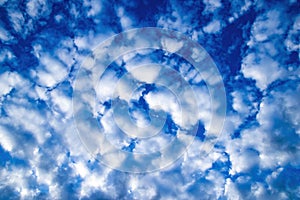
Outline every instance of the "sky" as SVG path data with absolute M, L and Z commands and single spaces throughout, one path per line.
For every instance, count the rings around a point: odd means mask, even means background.
M 206 199 L 231 200 L 246 199 L 300 199 L 300 43 L 300 5 L 298 0 L 269 1 L 251 0 L 155 1 L 95 1 L 30 0 L 24 1 L 0 0 L 0 199 Z

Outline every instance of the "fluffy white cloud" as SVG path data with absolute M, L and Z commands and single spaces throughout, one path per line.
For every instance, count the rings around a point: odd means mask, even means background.
M 0 75 L 0 96 L 8 94 L 12 89 L 16 87 L 19 88 L 23 85 L 24 81 L 24 80 L 18 73 L 12 72 L 4 72 L 4 73 Z M 26 84 L 26 81 L 25 82 Z
M 12 134 L 10 134 L 10 132 L 4 127 L 0 126 L 0 143 L 1 145 L 4 149 L 5 150 L 10 152 L 11 151 L 15 148 L 16 144 L 16 143 Z
M 144 66 L 140 66 L 130 71 L 130 72 L 134 78 L 140 81 L 148 83 L 154 83 L 156 79 L 159 74 L 160 69 L 161 67 L 157 65 L 146 65 Z
M 26 6 L 26 10 L 29 15 L 33 18 L 37 18 L 38 19 L 42 17 L 47 17 L 51 12 L 51 8 L 52 4 L 48 5 L 50 3 L 44 0 L 31 0 L 27 2 Z
M 117 11 L 117 14 L 120 19 L 120 23 L 123 29 L 124 30 L 128 29 L 132 26 L 132 22 L 131 20 L 127 15 L 126 17 L 125 11 L 123 7 L 119 7 Z
M 188 32 L 191 28 L 188 24 L 184 22 L 184 20 L 180 14 L 180 13 L 177 12 L 175 8 L 174 9 L 170 15 L 172 16 L 161 16 L 157 22 L 157 25 L 160 27 L 171 29 L 175 29 L 184 33 Z
M 257 42 L 261 42 L 266 40 L 270 38 L 275 35 L 279 34 L 283 34 L 284 29 L 280 27 L 281 23 L 280 17 L 281 19 L 280 12 L 277 10 L 270 10 L 264 15 L 257 18 L 252 27 L 252 33 L 253 39 Z
M 174 53 L 181 49 L 184 43 L 182 42 L 184 41 L 180 41 L 180 42 L 175 39 L 171 38 L 163 38 L 161 41 L 162 47 L 168 51 L 172 53 Z
M 97 15 L 101 12 L 102 8 L 101 2 L 94 0 L 90 1 L 84 1 L 83 5 L 89 8 L 89 10 L 87 14 L 88 17 L 92 17 Z
M 267 88 L 269 84 L 278 79 L 284 75 L 285 70 L 280 68 L 278 62 L 272 58 L 266 55 L 262 55 L 253 53 L 250 53 L 244 58 L 242 66 L 242 71 L 245 77 L 254 79 L 256 82 L 257 87 L 263 90 Z
M 12 11 L 12 9 L 9 13 L 9 16 L 14 29 L 17 33 L 21 33 L 23 28 L 23 26 L 25 22 L 25 21 L 24 17 L 22 13 L 17 11 Z
M 282 87 L 283 91 L 279 90 L 273 91 L 270 96 L 266 97 L 261 104 L 257 119 L 260 126 L 243 130 L 241 134 L 241 138 L 238 138 L 232 141 L 228 141 L 226 147 L 227 151 L 230 155 L 232 165 L 231 174 L 246 172 L 257 166 L 263 169 L 274 169 L 278 166 L 284 166 L 288 163 L 293 165 L 297 165 L 300 163 L 295 158 L 299 156 L 300 152 L 297 146 L 299 142 L 299 124 L 297 120 L 299 120 L 299 115 L 292 112 L 297 110 L 297 104 L 295 100 L 299 98 L 299 91 L 300 87 L 296 87 L 296 94 L 293 90 Z
M 36 78 L 37 82 L 41 85 L 47 87 L 52 87 L 64 80 L 67 77 L 69 69 L 62 63 L 58 60 L 49 55 L 44 55 L 42 54 L 40 58 L 41 65 L 40 66 L 36 71 L 32 71 L 33 77 Z
M 229 21 L 230 23 L 237 19 L 238 18 L 242 15 L 247 11 L 248 11 L 250 7 L 251 7 L 253 3 L 249 0 L 245 0 L 243 1 L 237 0 L 239 1 L 231 1 L 231 9 L 232 15 L 229 19 Z
M 296 51 L 300 52 L 299 50 L 300 48 L 299 40 L 297 39 L 300 29 L 300 15 L 298 16 L 297 16 L 292 27 L 289 31 L 288 36 L 285 41 L 285 44 L 288 50 L 291 51 Z M 300 53 L 298 53 L 299 59 L 300 57 Z
M 242 115 L 250 113 L 249 112 L 249 106 L 245 104 L 243 96 L 244 95 L 239 92 L 236 91 L 232 93 L 233 99 L 233 105 L 232 105 L 234 110 L 235 110 L 240 114 Z
M 13 38 L 9 32 L 4 28 L 1 26 L 0 27 L 0 39 L 3 41 L 7 42 L 13 39 Z
M 213 13 L 215 11 L 222 6 L 222 2 L 221 4 L 220 0 L 205 0 L 203 1 L 205 5 L 205 12 Z
M 215 20 L 211 22 L 209 24 L 203 28 L 204 32 L 209 33 L 216 33 L 221 29 L 221 25 L 219 20 Z
M 15 56 L 10 50 L 4 48 L 4 49 L 0 51 L 0 62 L 2 62 L 6 60 L 12 60 L 16 57 Z
M 283 35 L 286 30 L 287 25 L 283 25 L 282 19 L 285 17 L 280 10 L 273 10 L 275 9 L 269 11 L 258 16 L 252 26 L 251 33 L 250 41 L 247 43 L 249 47 L 248 53 L 243 59 L 242 66 L 241 70 L 245 77 L 254 79 L 256 82 L 256 86 L 262 90 L 266 89 L 268 85 L 275 81 L 279 79 L 285 79 L 287 75 L 287 71 L 284 67 L 284 60 L 278 56 L 285 53 L 279 45 L 279 44 L 283 39 Z

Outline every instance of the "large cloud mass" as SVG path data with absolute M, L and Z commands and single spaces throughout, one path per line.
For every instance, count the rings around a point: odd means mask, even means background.
M 299 106 L 300 92 L 300 55 L 299 38 L 300 28 L 299 1 L 266 2 L 245 0 L 228 2 L 216 0 L 192 1 L 120 1 L 116 3 L 92 0 L 63 2 L 59 0 L 49 1 L 38 0 L 18 1 L 0 1 L 0 199 L 190 199 L 300 199 L 300 110 Z M 158 151 L 177 138 L 192 137 L 184 131 L 199 124 L 194 142 L 174 164 L 153 173 L 125 173 L 107 167 L 93 157 L 81 141 L 74 122 L 72 108 L 72 97 L 76 75 L 85 57 L 91 54 L 97 45 L 113 35 L 130 29 L 141 27 L 159 27 L 178 31 L 202 45 L 214 60 L 224 81 L 227 98 L 227 116 L 221 136 L 217 138 L 209 138 L 216 142 L 208 154 L 201 148 L 208 134 L 211 113 L 217 105 L 211 105 L 211 99 L 204 80 L 207 74 L 198 72 L 187 62 L 171 53 L 177 52 L 184 44 L 167 38 L 160 43 L 168 51 L 142 50 L 128 53 L 117 58 L 101 78 L 99 89 L 94 96 L 81 97 L 92 106 L 96 98 L 98 104 L 93 111 L 99 122 L 97 127 L 103 131 L 112 145 L 128 152 L 146 153 Z M 146 127 L 152 122 L 148 114 L 154 110 L 159 114 L 163 113 L 166 120 L 159 134 L 149 140 L 134 138 L 123 134 L 114 119 L 111 109 L 113 105 L 112 97 L 117 99 L 129 108 L 131 123 L 135 123 L 140 127 Z M 195 93 L 196 101 L 192 99 L 189 90 L 180 94 L 184 101 L 180 103 L 174 92 L 154 84 L 160 75 L 164 77 L 164 81 L 179 87 L 182 82 L 188 83 Z M 163 66 L 168 66 L 181 75 L 182 81 L 163 70 Z M 190 56 L 198 62 L 206 55 L 191 49 Z M 153 65 L 134 70 L 136 66 L 155 62 L 160 65 Z M 130 120 L 120 117 L 119 122 L 128 126 Z M 143 83 L 132 92 L 132 84 Z M 81 85 L 83 89 L 92 82 L 88 80 Z M 94 66 L 94 59 L 84 61 Z M 117 158 L 114 162 L 123 163 L 122 159 Z M 199 112 L 195 112 L 194 107 L 200 107 Z M 183 111 L 185 118 L 180 117 Z

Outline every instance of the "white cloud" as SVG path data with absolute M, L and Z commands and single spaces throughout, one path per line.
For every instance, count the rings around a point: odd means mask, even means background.
M 16 143 L 14 139 L 12 134 L 5 128 L 1 126 L 0 127 L 0 143 L 1 145 L 4 149 L 5 150 L 10 152 L 11 151 L 15 148 L 16 144 Z
M 220 1 L 221 0 L 205 0 L 203 1 L 205 5 L 205 12 L 213 13 L 214 12 L 223 5 L 222 4 Z
M 124 30 L 128 29 L 132 26 L 132 22 L 130 18 L 126 16 L 123 16 L 120 18 L 120 22 L 123 29 Z
M 172 117 L 176 124 L 178 124 L 182 125 L 181 120 L 182 120 L 181 111 L 181 106 L 176 98 L 171 92 L 167 91 L 162 91 L 158 92 L 149 92 L 145 97 L 146 102 L 149 104 L 150 109 L 161 109 L 168 113 L 172 113 Z
M 115 90 L 116 84 L 118 81 L 118 77 L 117 77 L 115 72 L 111 70 L 110 70 L 106 72 L 105 73 L 101 78 L 98 84 L 96 89 L 97 99 L 98 100 L 103 103 L 103 102 L 107 101 L 113 97 Z
M 74 48 L 74 41 L 70 38 L 64 40 L 59 44 L 59 48 L 56 49 L 55 54 L 59 60 L 63 62 L 68 68 L 72 68 L 70 67 L 75 64 L 76 61 L 81 61 L 79 60 L 79 56 L 76 52 Z
M 117 10 L 117 15 L 120 19 L 121 27 L 122 25 L 123 30 L 125 30 L 131 27 L 132 25 L 132 21 L 127 15 L 126 17 L 125 11 L 123 7 L 119 7 Z
M 23 29 L 23 24 L 24 26 L 25 21 L 24 17 L 22 13 L 16 10 L 10 10 L 8 13 L 10 20 L 14 29 L 17 33 L 21 33 Z
M 142 112 L 144 111 L 138 110 L 133 110 L 132 112 L 132 116 L 135 120 L 136 126 L 139 127 L 144 128 L 142 127 L 147 127 L 150 123 L 148 119 L 146 117 L 146 113 Z
M 227 151 L 230 155 L 230 156 L 232 167 L 230 171 L 231 174 L 241 173 L 243 172 L 247 172 L 251 169 L 259 164 L 259 154 L 253 150 L 251 149 L 251 145 L 248 144 L 254 142 L 253 140 L 250 141 L 237 139 L 236 140 L 229 142 L 232 144 L 227 146 Z
M 255 80 L 256 82 L 256 86 L 262 90 L 266 89 L 267 88 L 269 84 L 278 79 L 283 77 L 285 70 L 280 68 L 278 62 L 270 57 L 266 55 L 257 54 L 253 53 L 251 53 L 244 57 L 241 70 L 246 78 L 251 78 Z
M 144 140 L 139 140 L 136 144 L 133 152 L 138 153 L 143 153 L 145 154 L 152 153 L 160 151 L 167 146 L 170 145 L 171 141 L 175 138 L 169 134 L 169 135 L 162 132 L 157 135 L 153 137 L 148 138 Z
M 162 38 L 161 41 L 162 47 L 168 51 L 172 53 L 174 53 L 181 49 L 182 48 L 184 44 L 183 41 L 180 41 L 180 43 L 177 39 L 171 38 Z
M 267 192 L 274 191 L 281 199 L 288 198 L 288 192 L 282 192 L 277 189 L 276 180 L 281 180 L 286 165 L 299 166 L 298 138 L 300 134 L 299 124 L 300 118 L 298 106 L 299 88 L 291 90 L 285 87 L 269 93 L 265 92 L 257 118 L 258 126 L 247 128 L 241 131 L 241 137 L 231 141 L 230 136 L 239 126 L 255 106 L 248 94 L 242 88 L 232 93 L 233 107 L 237 113 L 230 112 L 220 144 L 224 146 L 232 165 L 231 174 L 238 175 L 238 173 L 248 174 L 235 180 L 225 179 L 224 175 L 212 167 L 215 162 L 226 162 L 228 158 L 221 149 L 214 148 L 208 155 L 200 149 L 204 143 L 196 139 L 187 152 L 173 165 L 158 172 L 146 174 L 126 174 L 123 179 L 122 174 L 96 163 L 93 157 L 88 153 L 78 137 L 71 116 L 70 107 L 71 99 L 58 84 L 68 79 L 69 69 L 75 64 L 74 57 L 79 60 L 83 57 L 75 52 L 72 39 L 68 39 L 58 44 L 59 48 L 52 55 L 45 53 L 41 45 L 35 45 L 33 52 L 40 61 L 32 80 L 27 80 L 17 72 L 5 72 L 0 75 L 1 108 L 7 116 L 1 116 L 0 135 L 0 143 L 4 150 L 8 151 L 13 157 L 24 158 L 27 166 L 14 167 L 12 163 L 7 163 L 0 171 L 0 190 L 5 185 L 10 186 L 25 199 L 36 198 L 40 192 L 38 187 L 32 190 L 32 181 L 47 188 L 51 199 L 59 199 L 65 191 L 65 186 L 75 180 L 81 179 L 72 186 L 78 187 L 74 193 L 78 193 L 81 198 L 91 198 L 98 194 L 115 199 L 121 193 L 128 198 L 141 199 L 145 197 L 171 199 L 196 199 L 200 196 L 209 199 L 223 198 L 223 191 L 228 199 L 276 199 Z M 266 89 L 271 82 L 287 77 L 280 60 L 275 59 L 281 52 L 277 45 L 272 39 L 280 35 L 284 29 L 282 17 L 276 10 L 272 10 L 258 18 L 252 28 L 252 34 L 247 55 L 243 59 L 242 72 L 246 78 L 253 78 L 260 89 Z M 180 122 L 179 102 L 169 93 L 151 92 L 145 97 L 150 106 L 161 105 L 164 111 L 171 113 L 174 120 L 183 126 L 194 124 L 200 119 L 204 124 L 206 131 L 209 126 L 211 111 L 209 92 L 203 87 L 194 86 L 196 101 L 191 100 L 192 92 L 187 90 L 181 92 L 183 112 L 186 117 Z M 156 81 L 160 75 L 166 75 L 159 69 L 150 66 L 149 68 L 132 72 L 116 91 L 120 98 L 129 102 L 130 98 L 140 98 L 141 91 L 135 97 L 130 94 L 137 85 L 133 78 L 150 83 Z M 129 137 L 122 137 L 113 121 L 112 115 L 101 107 L 103 116 L 100 122 L 106 132 L 117 147 L 130 145 Z M 91 31 L 86 35 L 76 32 L 74 42 L 80 51 L 90 50 L 109 36 Z M 157 25 L 167 28 L 176 29 L 185 32 L 192 29 L 191 25 L 186 23 L 185 18 L 173 10 L 171 17 L 161 16 Z M 165 133 L 163 136 L 136 143 L 135 152 L 154 151 L 164 146 L 173 138 Z M 103 101 L 109 100 L 115 90 L 113 86 L 117 81 L 116 73 L 107 73 L 103 78 L 99 98 Z M 46 2 L 39 0 L 27 1 L 27 13 L 32 17 L 39 17 L 39 9 L 49 13 Z M 293 38 L 299 29 L 297 20 L 291 27 L 285 43 L 289 51 L 297 51 L 299 46 Z M 193 70 L 189 70 L 189 66 L 181 65 L 179 69 L 185 80 L 199 83 L 203 78 Z M 14 29 L 25 32 L 26 16 L 21 14 L 10 14 Z M 251 170 L 258 166 L 261 168 L 259 172 L 270 169 L 275 172 L 267 176 L 266 182 L 255 182 L 255 176 L 251 177 Z M 101 12 L 102 6 L 96 2 L 87 2 L 87 15 L 96 21 L 95 16 Z M 208 33 L 217 33 L 223 24 L 215 18 L 203 30 Z M 215 12 L 222 7 L 221 1 L 205 1 L 207 12 Z M 169 51 L 176 52 L 183 45 L 173 40 L 162 42 Z M 234 19 L 250 8 L 248 0 L 238 4 L 240 9 L 235 9 Z M 132 26 L 132 21 L 120 10 L 120 22 L 124 29 Z M 173 74 L 168 74 L 164 83 L 175 83 L 170 87 L 183 89 Z M 31 142 L 25 142 L 22 134 L 17 135 L 13 130 L 23 130 L 33 138 Z M 113 151 L 111 155 L 106 157 L 115 160 L 115 165 L 121 165 L 124 159 L 117 157 Z M 0 38 L 7 41 L 12 39 L 7 30 L 0 30 Z M 1 52 L 1 60 L 14 58 L 10 50 Z M 143 113 L 133 112 L 138 123 L 145 124 Z M 192 56 L 197 62 L 203 59 L 203 54 L 192 50 Z M 85 96 L 86 102 L 93 104 L 94 96 Z M 82 15 L 73 8 L 72 12 L 76 19 Z M 91 145 L 99 145 L 97 138 L 92 138 Z M 90 86 L 88 78 L 80 87 Z M 119 185 L 124 185 L 125 192 L 118 189 Z M 31 85 L 37 77 L 39 85 Z M 200 108 L 199 112 L 194 110 L 196 106 Z M 62 174 L 67 177 L 60 181 Z M 86 131 L 96 131 L 97 127 Z M 289 190 L 295 194 L 298 190 Z M 5 126 L 12 126 L 12 131 Z M 69 169 L 64 173 L 59 170 Z M 71 156 L 66 156 L 67 150 Z M 53 87 L 49 91 L 46 87 Z M 246 195 L 246 188 L 250 194 Z M 213 84 L 214 80 L 208 81 Z
M 218 199 L 222 197 L 224 192 L 225 179 L 223 175 L 219 172 L 215 170 L 210 170 L 207 176 L 206 177 L 207 180 L 211 181 L 213 186 L 211 191 L 206 192 L 208 193 L 212 196 L 214 196 Z
M 136 199 L 142 199 L 146 195 L 147 197 L 152 199 L 156 197 L 157 193 L 157 190 L 153 182 L 154 181 L 149 178 L 151 177 L 143 176 L 144 177 L 137 175 L 133 175 L 129 178 L 129 182 L 128 184 L 130 192 L 131 193 L 133 198 Z
M 183 159 L 181 167 L 182 173 L 185 176 L 189 176 L 194 173 L 200 172 L 204 172 L 212 167 L 212 164 L 214 161 L 213 157 L 212 157 L 208 155 L 207 157 L 206 153 L 201 150 L 201 148 L 203 144 L 201 141 L 197 140 L 195 140 L 188 148 L 186 153 L 183 155 Z
M 0 27 L 0 39 L 3 41 L 7 42 L 11 40 L 12 38 L 13 40 L 13 38 L 10 33 L 1 26 Z
M 233 99 L 233 105 L 232 105 L 234 110 L 236 110 L 239 114 L 240 115 L 248 115 L 250 111 L 250 106 L 247 105 L 244 101 L 244 94 L 243 94 L 240 92 L 236 91 L 232 93 Z
M 72 110 L 71 106 L 72 106 L 71 98 L 67 96 L 61 91 L 57 90 L 53 90 L 50 94 L 53 105 L 52 106 L 54 109 L 59 111 L 63 113 L 64 113 L 64 117 L 69 118 L 72 116 Z
M 2 183 L 6 183 L 5 185 L 13 188 L 14 192 L 18 193 L 25 195 L 22 197 L 27 198 L 33 197 L 36 193 L 33 190 L 29 188 L 29 183 L 28 179 L 31 175 L 30 171 L 25 168 L 13 166 L 10 170 L 9 170 L 5 168 L 1 168 L 0 173 L 0 179 Z M 4 186 L 0 185 L 0 188 Z M 27 192 L 27 196 L 26 194 Z
M 295 147 L 300 144 L 298 139 L 300 127 L 298 121 L 300 117 L 297 113 L 297 106 L 296 99 L 299 99 L 299 92 L 300 87 L 296 87 L 296 92 L 291 89 L 286 90 L 284 86 L 279 90 L 273 91 L 270 96 L 265 97 L 261 104 L 257 119 L 260 126 L 241 130 L 241 138 L 234 139 L 233 141 L 228 140 L 226 146 L 226 151 L 230 154 L 230 158 L 232 165 L 231 173 L 234 174 L 244 172 L 248 172 L 253 167 L 258 166 L 262 169 L 274 169 L 279 166 L 284 166 L 288 163 L 292 165 L 298 165 L 299 161 L 295 158 L 300 155 L 300 151 Z
M 271 10 L 258 16 L 252 26 L 250 40 L 247 44 L 249 47 L 248 54 L 244 56 L 241 70 L 245 77 L 254 79 L 256 82 L 256 86 L 262 90 L 266 89 L 268 85 L 275 81 L 279 79 L 285 79 L 288 75 L 285 64 L 286 61 L 279 55 L 287 53 L 278 45 L 282 42 L 284 35 L 283 35 L 287 26 L 282 20 L 286 17 L 282 13 L 280 9 L 278 10 Z
M 5 4 L 7 1 L 8 0 L 1 0 L 0 3 L 1 6 Z
M 228 179 L 227 177 L 226 181 L 225 190 L 225 194 L 228 198 L 229 199 L 234 199 L 239 200 L 241 199 L 240 194 L 237 188 L 236 187 L 236 186 L 229 177 Z
M 117 84 L 116 89 L 115 97 L 119 97 L 119 98 L 124 100 L 128 102 L 130 101 L 132 94 L 134 91 L 134 90 L 138 88 L 137 86 L 137 82 L 130 76 L 132 75 L 126 74 L 120 79 L 119 80 Z
M 75 36 L 74 43 L 78 48 L 80 52 L 81 51 L 83 50 L 91 52 L 95 47 L 96 49 L 97 45 L 98 45 L 109 37 L 115 34 L 110 28 L 106 28 L 105 31 L 106 31 L 105 33 L 101 33 L 95 32 L 91 30 L 88 33 L 88 34 L 83 35 L 79 33 Z
M 242 15 L 247 11 L 249 10 L 249 9 L 252 5 L 253 4 L 252 1 L 248 0 L 240 1 L 241 0 L 237 1 L 231 1 L 231 9 L 232 15 L 229 19 L 230 24 L 231 23 Z
M 208 25 L 203 28 L 204 32 L 209 33 L 215 33 L 219 32 L 220 28 L 221 30 L 221 25 L 219 20 L 213 20 L 213 21 L 208 24 Z
M 115 121 L 112 110 L 107 111 L 105 114 L 101 119 L 100 121 L 102 126 L 103 126 L 104 131 L 103 132 L 108 140 L 116 147 L 118 148 L 122 147 L 127 146 L 130 144 L 131 139 L 125 134 L 120 131 L 119 130 L 115 122 Z
M 22 84 L 23 86 L 24 81 L 20 75 L 14 72 L 4 72 L 4 73 L 0 75 L 0 96 L 8 94 L 14 87 L 18 87 L 19 88 Z
M 38 86 L 36 85 L 34 89 L 34 91 L 36 94 L 36 99 L 39 99 L 37 98 L 47 101 L 49 99 L 47 93 L 47 89 L 43 87 Z
M 30 16 L 35 19 L 38 19 L 42 17 L 48 17 L 48 16 L 51 12 L 51 8 L 52 4 L 48 5 L 50 3 L 44 0 L 31 0 L 27 2 L 26 6 L 26 10 L 29 15 Z
M 261 16 L 258 17 L 252 26 L 252 35 L 254 40 L 258 42 L 260 42 L 264 41 L 268 39 L 274 35 L 279 34 L 283 34 L 283 28 L 279 25 L 281 25 L 281 20 L 280 11 L 276 10 L 269 10 L 265 15 Z
M 300 48 L 299 39 L 297 39 L 298 35 L 299 35 L 300 27 L 300 15 L 298 16 L 297 16 L 291 29 L 289 30 L 288 35 L 285 41 L 285 44 L 288 50 L 291 51 L 297 51 L 299 52 L 298 55 L 300 60 Z
M 80 175 L 80 177 L 84 178 L 89 174 L 91 173 L 88 168 L 87 169 L 86 163 L 82 162 L 83 161 L 79 161 L 72 164 L 72 166 L 74 166 L 75 173 L 78 175 Z
M 191 28 L 189 24 L 185 23 L 184 19 L 183 19 L 181 14 L 177 12 L 175 8 L 174 7 L 174 11 L 172 11 L 171 16 L 160 16 L 160 17 L 157 22 L 157 24 L 160 28 L 161 27 L 169 29 L 177 30 L 183 33 L 185 33 L 192 29 Z
M 29 104 L 27 102 L 25 105 L 18 105 L 10 104 L 12 105 L 7 105 L 6 109 L 9 116 L 12 121 L 13 119 L 13 123 L 15 127 L 21 126 L 23 129 L 28 131 L 33 134 L 33 135 L 37 140 L 38 143 L 41 144 L 45 142 L 47 138 L 49 138 L 51 135 L 47 129 L 46 128 L 47 119 L 41 115 L 38 111 L 28 107 L 25 106 Z
M 203 60 L 208 56 L 206 52 L 204 50 L 200 52 L 201 51 L 197 48 L 193 48 L 193 52 L 191 56 L 196 62 L 199 62 Z
M 15 56 L 10 50 L 3 48 L 2 52 L 1 50 L 0 53 L 0 62 L 2 62 L 6 60 L 13 60 L 11 59 L 15 58 Z
M 148 83 L 154 83 L 155 81 L 155 80 L 159 74 L 160 70 L 161 67 L 157 65 L 142 65 L 144 66 L 139 66 L 132 70 L 130 72 L 134 78 L 140 81 L 142 81 Z
M 97 15 L 101 12 L 102 8 L 101 2 L 96 0 L 89 1 L 85 0 L 84 2 L 84 6 L 88 7 L 89 9 L 88 13 L 87 14 L 88 17 L 92 17 Z
M 41 65 L 40 66 L 32 76 L 36 76 L 37 82 L 43 86 L 48 87 L 52 87 L 62 81 L 67 77 L 69 69 L 62 63 L 58 60 L 57 59 L 46 54 L 42 54 L 40 58 Z
M 107 168 L 98 172 L 96 171 L 90 172 L 86 174 L 82 183 L 81 184 L 81 188 L 79 189 L 80 197 L 88 197 L 94 192 L 99 190 L 105 192 L 110 196 L 113 196 L 114 191 L 108 191 L 108 183 L 107 185 L 108 180 L 108 176 L 111 171 L 111 170 Z

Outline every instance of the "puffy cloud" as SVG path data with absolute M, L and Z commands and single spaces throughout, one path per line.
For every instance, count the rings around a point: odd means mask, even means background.
M 211 22 L 209 24 L 203 28 L 204 32 L 209 33 L 217 33 L 220 29 L 221 27 L 220 22 L 219 20 L 215 20 Z
M 11 35 L 4 27 L 0 26 L 0 39 L 3 41 L 7 42 L 13 39 L 13 37 Z
M 249 0 L 245 0 L 243 1 L 232 1 L 231 4 L 231 11 L 233 16 L 229 18 L 229 22 L 232 22 L 237 19 L 242 15 L 249 10 L 249 8 L 253 5 L 251 1 Z
M 98 15 L 101 11 L 102 7 L 101 2 L 94 0 L 90 1 L 84 1 L 84 5 L 90 8 L 89 9 L 89 10 L 87 14 L 88 17 L 92 17 Z
M 0 137 L 1 145 L 4 149 L 5 150 L 10 152 L 11 151 L 15 148 L 16 144 L 16 143 L 14 139 L 8 130 L 4 127 L 0 127 Z
M 300 45 L 297 38 L 297 34 L 299 33 L 300 29 L 300 16 L 297 16 L 292 27 L 289 31 L 288 36 L 285 41 L 285 44 L 286 46 L 289 51 L 298 51 L 299 53 Z M 300 59 L 300 55 L 298 52 L 298 56 Z
M 281 54 L 286 54 L 286 52 L 279 43 L 283 40 L 287 27 L 287 25 L 283 23 L 282 18 L 288 17 L 278 10 L 271 10 L 257 17 L 255 22 L 252 25 L 250 41 L 247 43 L 249 47 L 248 53 L 244 57 L 242 62 L 242 66 L 241 70 L 245 77 L 254 79 L 256 82 L 256 86 L 262 90 L 266 89 L 271 83 L 279 79 L 285 79 L 288 74 L 287 72 L 286 61 L 283 57 L 277 56 Z
M 117 11 L 117 14 L 120 19 L 120 23 L 123 29 L 124 30 L 125 30 L 131 27 L 132 26 L 132 22 L 130 18 L 127 15 L 126 17 L 125 11 L 123 7 L 119 7 Z
M 284 30 L 283 29 L 280 25 L 281 23 L 280 16 L 280 12 L 277 10 L 271 10 L 262 16 L 258 17 L 252 26 L 252 33 L 253 39 L 257 42 L 262 42 L 266 40 L 271 38 L 272 36 L 280 34 L 283 34 Z
M 225 139 L 226 143 L 226 151 L 230 155 L 231 167 L 230 173 L 239 178 L 226 180 L 225 195 L 229 198 L 256 198 L 267 199 L 280 196 L 282 199 L 295 198 L 294 195 L 298 196 L 297 192 L 298 188 L 294 186 L 289 186 L 285 183 L 284 189 L 279 189 L 277 183 L 281 181 L 279 175 L 283 169 L 290 170 L 295 170 L 295 167 L 299 165 L 297 158 L 300 152 L 297 146 L 299 142 L 299 123 L 294 120 L 298 120 L 298 114 L 291 114 L 291 110 L 296 109 L 294 100 L 298 98 L 299 90 L 299 86 L 291 86 L 289 82 L 276 88 L 263 98 L 256 118 L 259 125 L 242 130 L 240 138 L 236 138 L 232 140 Z M 256 177 L 265 177 L 266 182 L 260 180 Z M 297 181 L 293 178 L 288 178 L 292 181 Z M 264 187 L 268 184 L 268 188 Z M 270 174 L 268 170 L 272 171 Z M 276 188 L 269 188 L 274 186 Z
M 29 15 L 33 18 L 40 19 L 38 18 L 44 17 L 48 17 L 52 10 L 52 5 L 48 2 L 44 0 L 31 0 L 27 2 L 26 6 L 26 10 Z
M 4 95 L 8 94 L 13 88 L 18 87 L 16 88 L 21 88 L 24 82 L 26 83 L 26 82 L 18 73 L 12 72 L 4 72 L 4 73 L 0 75 L 0 94 L 1 96 Z
M 263 90 L 267 88 L 269 84 L 282 77 L 283 76 L 285 71 L 279 67 L 279 63 L 275 60 L 269 56 L 252 53 L 246 56 L 243 61 L 242 67 L 242 71 L 245 77 L 254 79 L 256 82 L 257 87 Z
M 33 71 L 33 78 L 35 78 L 40 85 L 47 87 L 52 87 L 56 85 L 64 80 L 68 74 L 68 69 L 58 60 L 54 58 L 49 55 L 42 55 L 40 58 L 41 64 L 40 62 L 41 66 L 36 70 L 38 71 Z
M 9 15 L 12 25 L 14 29 L 17 33 L 21 33 L 23 28 L 23 26 L 25 22 L 25 21 L 24 17 L 22 13 L 17 11 L 12 11 L 12 9 L 9 13 Z
M 205 0 L 203 1 L 205 5 L 205 12 L 213 13 L 214 11 L 222 6 L 222 3 L 218 0 Z
M 179 42 L 175 40 L 172 38 L 173 39 L 169 38 L 163 38 L 161 42 L 163 47 L 164 48 L 168 51 L 172 53 L 174 53 L 179 50 L 180 50 L 183 45 L 183 41 Z

